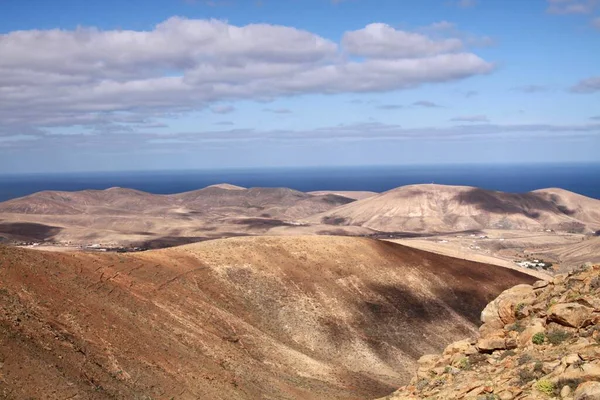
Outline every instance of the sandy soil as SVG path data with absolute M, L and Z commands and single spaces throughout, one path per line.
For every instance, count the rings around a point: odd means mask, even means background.
M 563 272 L 588 262 L 595 263 L 600 262 L 600 238 L 579 234 L 548 232 L 536 232 L 505 230 L 483 230 L 476 234 L 462 233 L 415 238 L 401 239 L 391 239 L 391 241 L 409 246 L 450 256 L 514 268 L 515 262 L 530 259 L 539 259 L 553 263 L 553 267 L 549 272 Z M 540 270 L 540 277 L 544 276 L 544 272 Z

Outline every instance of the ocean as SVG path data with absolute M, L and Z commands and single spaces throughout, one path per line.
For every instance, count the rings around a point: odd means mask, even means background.
M 351 190 L 383 192 L 402 185 L 428 183 L 475 186 L 486 189 L 520 193 L 543 188 L 558 187 L 591 197 L 600 199 L 600 163 L 594 164 L 537 164 L 505 165 L 436 165 L 402 166 L 281 168 L 259 169 L 226 169 L 182 171 L 111 172 L 81 173 L 0 175 L 0 202 L 44 190 L 74 191 L 88 189 L 104 189 L 117 186 L 136 189 L 157 194 L 167 194 L 195 190 L 212 184 L 228 183 L 245 187 L 287 187 L 302 191 L 329 190 Z

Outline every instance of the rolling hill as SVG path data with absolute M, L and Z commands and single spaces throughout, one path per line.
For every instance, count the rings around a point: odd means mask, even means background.
M 600 201 L 559 189 L 548 189 L 520 194 L 498 192 L 463 186 L 449 186 L 428 184 L 404 186 L 333 209 L 307 219 L 313 223 L 325 223 L 338 226 L 355 225 L 385 232 L 455 232 L 484 229 L 529 230 L 545 230 L 570 231 L 584 233 L 596 232 L 600 227 Z
M 133 244 L 144 247 L 152 247 L 193 242 L 217 237 L 264 234 L 274 227 L 294 226 L 294 221 L 352 202 L 354 199 L 333 194 L 313 195 L 285 188 L 253 188 L 247 189 L 231 185 L 221 184 L 190 192 L 168 195 L 157 195 L 129 189 L 117 188 L 71 192 L 46 191 L 0 203 L 0 235 L 15 240 L 32 241 L 68 242 L 81 245 L 96 243 L 119 245 Z
M 315 236 L 291 237 L 230 238 L 149 252 L 122 254 L 44 252 L 0 246 L 0 393 L 9 399 L 42 398 L 131 399 L 135 398 L 220 399 L 363 399 L 387 395 L 409 379 L 417 359 L 475 331 L 481 309 L 503 290 L 518 283 L 531 283 L 535 278 L 509 269 L 445 257 L 389 243 L 361 238 Z

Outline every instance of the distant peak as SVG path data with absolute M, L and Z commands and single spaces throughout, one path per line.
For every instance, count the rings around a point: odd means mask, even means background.
M 220 184 L 216 184 L 208 186 L 206 187 L 209 188 L 219 188 L 229 190 L 246 190 L 246 188 L 239 186 L 226 183 L 222 183 Z

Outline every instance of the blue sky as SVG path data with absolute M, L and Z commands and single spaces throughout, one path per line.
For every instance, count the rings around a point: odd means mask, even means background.
M 595 0 L 278 0 L 187 0 L 79 1 L 0 0 L 0 173 L 289 166 L 552 162 L 600 162 L 600 2 Z

